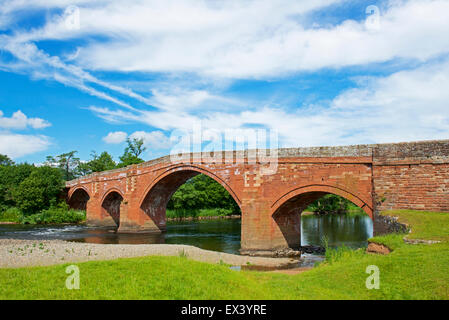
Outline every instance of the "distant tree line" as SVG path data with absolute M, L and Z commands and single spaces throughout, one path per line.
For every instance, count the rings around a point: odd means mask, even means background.
M 58 168 L 61 170 L 64 180 L 68 181 L 77 177 L 86 175 L 91 173 L 114 169 L 144 162 L 144 160 L 140 158 L 141 154 L 146 150 L 143 139 L 131 139 L 127 138 L 127 146 L 124 150 L 123 155 L 119 157 L 120 162 L 116 163 L 113 159 L 112 155 L 105 151 L 98 155 L 96 151 L 92 151 L 90 160 L 83 162 L 76 155 L 77 151 L 73 151 L 56 156 L 48 156 L 46 160 L 45 165 Z

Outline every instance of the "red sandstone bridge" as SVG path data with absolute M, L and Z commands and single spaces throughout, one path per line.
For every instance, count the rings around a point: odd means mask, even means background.
M 94 226 L 117 226 L 119 232 L 163 232 L 166 227 L 166 206 L 173 193 L 189 179 L 198 174 L 205 174 L 221 184 L 232 196 L 242 211 L 241 252 L 245 254 L 263 254 L 300 246 L 300 213 L 312 202 L 329 193 L 346 198 L 364 210 L 375 221 L 379 210 L 408 209 L 438 211 L 449 211 L 449 140 L 424 142 L 333 147 L 293 148 L 277 150 L 277 168 L 273 174 L 264 174 L 264 163 L 252 160 L 250 151 L 240 152 L 223 152 L 220 160 L 212 159 L 207 154 L 190 154 L 182 161 L 174 161 L 169 156 L 124 168 L 92 174 L 67 182 L 67 201 L 71 207 L 87 210 L 87 224 Z

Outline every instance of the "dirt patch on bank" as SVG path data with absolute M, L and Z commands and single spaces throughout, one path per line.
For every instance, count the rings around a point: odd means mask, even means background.
M 369 242 L 368 246 L 366 250 L 367 253 L 372 253 L 385 255 L 390 254 L 392 250 L 386 246 L 382 244 L 380 244 L 373 242 Z
M 249 265 L 266 267 L 281 268 L 297 263 L 297 260 L 286 258 L 271 258 L 243 256 L 206 250 L 201 249 L 193 246 L 183 245 L 157 244 L 97 244 L 70 242 L 58 240 L 30 240 L 0 239 L 0 268 L 14 268 L 32 266 L 42 266 L 67 263 L 72 263 L 101 260 L 111 260 L 119 258 L 125 258 L 149 256 L 185 256 L 190 259 L 203 262 L 214 263 L 223 263 L 238 266 L 245 266 Z

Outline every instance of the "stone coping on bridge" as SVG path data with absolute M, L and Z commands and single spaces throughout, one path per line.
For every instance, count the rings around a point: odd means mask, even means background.
M 232 159 L 234 163 L 250 158 L 255 159 L 256 154 L 258 159 L 265 159 L 267 163 L 271 159 L 287 160 L 290 158 L 365 158 L 367 162 L 377 165 L 394 164 L 416 164 L 425 162 L 434 163 L 449 163 L 449 140 L 430 140 L 428 141 L 375 144 L 370 144 L 339 146 L 309 147 L 249 150 L 235 151 L 221 151 L 222 155 L 221 159 Z M 81 181 L 96 177 L 124 172 L 134 169 L 136 170 L 163 163 L 192 163 L 212 161 L 210 153 L 194 153 L 184 154 L 182 159 L 174 161 L 170 155 L 158 158 L 138 164 L 116 169 L 94 173 L 66 182 L 67 187 L 77 184 Z

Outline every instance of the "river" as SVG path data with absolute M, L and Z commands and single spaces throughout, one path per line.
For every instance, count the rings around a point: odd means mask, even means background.
M 167 227 L 167 232 L 162 234 L 119 234 L 110 229 L 89 227 L 82 225 L 0 225 L 0 238 L 29 239 L 55 239 L 94 243 L 121 244 L 150 244 L 154 243 L 185 244 L 196 246 L 204 249 L 239 254 L 241 221 L 237 219 L 221 219 L 219 220 L 208 220 L 181 222 L 168 222 Z M 367 239 L 372 237 L 373 228 L 371 219 L 367 216 L 360 216 L 352 217 L 344 215 L 330 215 L 324 216 L 306 215 L 301 218 L 301 245 L 321 245 L 321 240 L 324 235 L 328 240 L 329 246 L 334 247 L 344 245 L 354 248 L 367 246 Z

